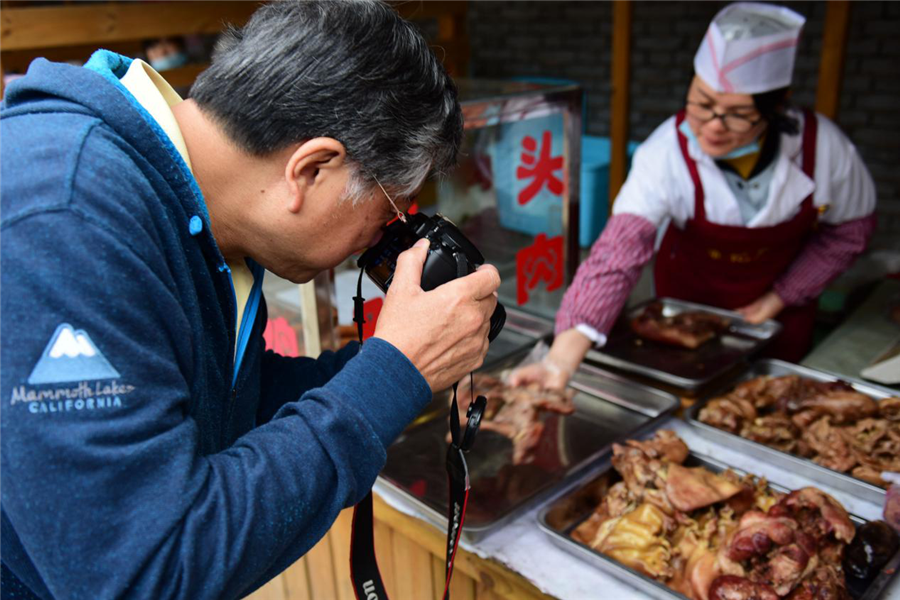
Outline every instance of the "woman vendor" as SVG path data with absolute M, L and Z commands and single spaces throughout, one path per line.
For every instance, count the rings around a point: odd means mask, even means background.
M 512 384 L 539 382 L 548 387 L 563 387 L 592 345 L 602 345 L 643 269 L 654 253 L 658 231 L 666 231 L 657 251 L 654 276 L 657 297 L 670 297 L 736 310 L 754 324 L 774 317 L 784 326 L 769 355 L 797 362 L 810 347 L 817 298 L 830 281 L 846 270 L 866 247 L 875 226 L 875 191 L 873 181 L 852 143 L 830 120 L 813 112 L 793 110 L 787 104 L 796 50 L 804 18 L 787 8 L 755 3 L 735 3 L 717 13 L 694 58 L 695 71 L 683 110 L 660 125 L 637 150 L 628 178 L 616 199 L 611 219 L 566 293 L 556 319 L 556 338 L 545 360 L 514 372 Z

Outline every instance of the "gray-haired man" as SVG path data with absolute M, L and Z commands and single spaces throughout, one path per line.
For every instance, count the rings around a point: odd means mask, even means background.
M 247 594 L 292 564 L 325 533 L 339 511 L 366 495 L 385 459 L 385 449 L 437 391 L 482 364 L 499 276 L 491 266 L 426 293 L 417 285 L 427 249 L 419 244 L 402 255 L 372 341 L 315 359 L 289 359 L 264 351 L 265 302 L 260 291 L 264 268 L 297 283 L 307 281 L 378 239 L 382 225 L 407 205 L 429 174 L 452 166 L 463 129 L 455 87 L 415 30 L 381 2 L 275 2 L 260 9 L 244 29 L 228 32 L 185 102 L 146 64 L 100 50 L 83 69 L 36 60 L 26 77 L 9 86 L 2 113 L 2 433 L 3 597 L 78 598 L 231 598 Z

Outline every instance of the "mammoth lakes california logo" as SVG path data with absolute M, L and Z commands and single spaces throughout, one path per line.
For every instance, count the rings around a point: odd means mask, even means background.
M 122 397 L 133 391 L 135 386 L 121 384 L 117 381 L 121 376 L 102 353 L 84 330 L 77 330 L 67 322 L 58 326 L 28 378 L 27 385 L 20 385 L 12 390 L 11 404 L 26 403 L 30 414 L 43 414 L 115 408 L 123 407 Z

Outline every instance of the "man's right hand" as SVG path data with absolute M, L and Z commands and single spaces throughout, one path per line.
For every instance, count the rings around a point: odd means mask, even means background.
M 497 303 L 496 292 L 500 283 L 499 273 L 494 266 L 484 265 L 471 275 L 453 280 L 427 292 L 421 289 L 421 274 L 427 255 L 429 243 L 427 239 L 422 239 L 398 257 L 395 273 L 377 322 L 374 336 L 389 342 L 403 353 L 416 367 L 427 381 L 433 392 L 443 390 L 481 366 L 488 349 L 488 334 L 491 316 Z

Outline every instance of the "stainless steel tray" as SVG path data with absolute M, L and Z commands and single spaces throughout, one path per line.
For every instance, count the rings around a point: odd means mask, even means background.
M 635 384 L 620 376 L 589 366 L 581 366 L 570 384 L 575 390 L 575 413 L 567 416 L 551 413 L 541 415 L 545 427 L 532 464 L 513 465 L 511 441 L 495 432 L 481 430 L 467 459 L 472 488 L 463 533 L 468 540 L 475 541 L 567 486 L 611 450 L 612 443 L 623 438 L 639 435 L 668 417 L 680 403 L 675 396 L 648 386 Z M 422 417 L 402 434 L 390 448 L 381 479 L 423 512 L 427 519 L 440 526 L 446 526 L 447 494 L 447 477 L 444 464 L 447 444 L 449 398 L 441 393 L 424 412 Z M 527 347 L 498 364 L 490 365 L 485 372 L 496 375 L 518 363 L 531 348 Z
M 642 303 L 628 310 L 616 324 L 608 336 L 607 342 L 600 350 L 591 350 L 587 355 L 588 360 L 626 371 L 636 373 L 675 387 L 691 391 L 701 388 L 760 350 L 781 331 L 781 324 L 770 320 L 758 325 L 748 323 L 736 312 L 669 298 L 663 298 Z M 731 320 L 732 324 L 725 333 L 693 350 L 680 348 L 642 339 L 630 329 L 630 321 L 649 304 L 657 301 L 663 303 L 663 314 L 668 317 L 688 311 L 701 311 L 718 315 Z
M 702 398 L 686 411 L 686 420 L 706 437 L 738 450 L 840 490 L 879 504 L 883 502 L 886 490 L 870 483 L 820 465 L 808 459 L 781 451 L 714 427 L 699 420 L 699 411 L 712 399 L 722 395 L 739 383 L 755 377 L 767 375 L 776 376 L 795 375 L 819 381 L 831 382 L 839 380 L 845 381 L 857 391 L 878 400 L 898 394 L 892 390 L 865 382 L 773 359 L 755 361 L 748 371 Z
M 621 478 L 608 460 L 603 471 L 586 479 L 571 491 L 561 496 L 542 510 L 538 518 L 539 526 L 555 545 L 651 596 L 660 600 L 687 599 L 684 595 L 673 591 L 664 584 L 633 569 L 571 538 L 570 533 L 591 514 L 608 489 Z M 847 576 L 848 591 L 854 600 L 875 600 L 887 585 L 900 565 L 900 550 L 883 567 L 880 574 L 867 583 Z M 729 468 L 742 475 L 746 472 L 692 451 L 684 464 L 691 466 L 703 466 L 716 473 Z M 854 515 L 849 515 L 857 528 L 868 521 Z M 785 487 L 769 481 L 770 488 L 783 492 L 788 491 Z

